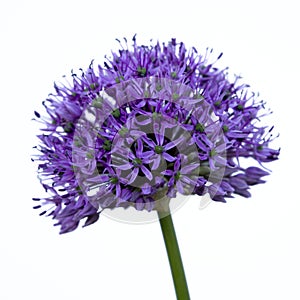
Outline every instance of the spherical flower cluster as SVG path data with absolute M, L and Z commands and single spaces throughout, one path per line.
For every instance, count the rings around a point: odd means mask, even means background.
M 150 46 L 139 46 L 134 37 L 133 48 L 123 47 L 96 70 L 93 64 L 79 75 L 72 72 L 72 84 L 60 86 L 55 85 L 56 93 L 43 102 L 47 113 L 46 118 L 35 112 L 36 117 L 44 124 L 43 133 L 38 136 L 41 142 L 36 148 L 40 151 L 34 159 L 38 161 L 39 179 L 50 197 L 33 199 L 42 203 L 34 208 L 45 208 L 41 214 L 51 215 L 61 227 L 61 234 L 76 229 L 81 220 L 85 219 L 84 227 L 98 221 L 100 212 L 104 209 L 133 206 L 138 210 L 150 210 L 159 209 L 161 199 L 174 198 L 179 194 L 186 195 L 196 194 L 201 196 L 208 193 L 213 200 L 225 202 L 226 198 L 238 194 L 246 197 L 250 197 L 249 186 L 265 182 L 261 178 L 269 173 L 256 165 L 244 169 L 241 164 L 241 158 L 251 158 L 260 164 L 278 159 L 279 151 L 268 147 L 272 138 L 271 129 L 259 125 L 259 120 L 264 114 L 264 103 L 257 101 L 255 95 L 247 92 L 248 85 L 238 85 L 238 78 L 232 82 L 228 79 L 227 71 L 214 67 L 215 63 L 210 63 L 208 53 L 204 56 L 198 54 L 194 48 L 187 52 L 184 43 L 177 43 L 174 38 L 167 44 L 157 44 Z

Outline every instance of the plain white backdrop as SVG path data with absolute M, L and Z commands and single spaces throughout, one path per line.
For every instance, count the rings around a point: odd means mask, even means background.
M 299 20 L 296 1 L 155 1 L 39 1 L 3 1 L 0 5 L 0 40 L 1 134 L 0 277 L 0 298 L 5 300 L 26 299 L 54 299 L 75 300 L 79 299 L 130 300 L 175 299 L 167 257 L 158 223 L 147 225 L 127 225 L 102 217 L 95 225 L 61 236 L 50 218 L 40 217 L 32 208 L 31 197 L 37 197 L 43 193 L 36 176 L 36 170 L 30 159 L 38 130 L 37 124 L 31 121 L 33 111 L 41 109 L 41 103 L 53 89 L 53 82 L 63 80 L 61 75 L 69 75 L 72 68 L 86 68 L 92 59 L 101 64 L 105 55 L 119 46 L 114 38 L 131 37 L 136 33 L 140 43 L 148 43 L 151 38 L 163 42 L 175 37 L 189 47 L 194 46 L 201 52 L 207 47 L 214 48 L 216 55 L 225 52 L 219 67 L 229 66 L 231 74 L 240 74 L 254 91 L 258 91 L 274 112 L 269 118 L 270 125 L 275 124 L 275 132 L 280 132 L 280 137 L 274 143 L 274 147 L 282 146 L 280 160 L 269 165 L 273 171 L 266 184 L 252 188 L 252 198 L 246 199 L 238 197 L 229 200 L 227 204 L 213 203 L 203 210 L 199 210 L 199 198 L 192 198 L 174 215 L 174 219 L 192 299 L 223 300 L 300 299 L 299 281 L 300 277 L 300 239 L 299 155 L 298 139 L 299 133 Z

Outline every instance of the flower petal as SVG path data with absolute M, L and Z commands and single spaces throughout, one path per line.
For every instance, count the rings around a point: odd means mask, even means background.
M 140 166 L 141 169 L 143 173 L 144 173 L 148 180 L 152 180 L 153 176 L 152 174 L 146 167 L 142 165 L 143 166 Z
M 174 162 L 176 159 L 177 158 L 173 157 L 169 154 L 165 152 L 163 152 L 162 155 L 164 159 L 170 162 Z

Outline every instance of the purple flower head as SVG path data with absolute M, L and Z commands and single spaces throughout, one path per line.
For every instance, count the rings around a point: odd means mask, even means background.
M 88 69 L 80 74 L 72 73 L 72 83 L 68 86 L 55 86 L 55 94 L 51 94 L 43 103 L 46 110 L 45 118 L 35 111 L 35 116 L 44 124 L 43 133 L 39 135 L 40 144 L 36 148 L 40 152 L 32 159 L 38 161 L 39 179 L 50 197 L 33 199 L 42 203 L 34 208 L 46 208 L 40 213 L 52 216 L 61 227 L 61 234 L 76 229 L 81 220 L 85 219 L 84 227 L 98 221 L 100 212 L 106 209 L 124 208 L 133 207 L 137 210 L 153 211 L 159 207 L 159 201 L 176 197 L 180 194 L 185 195 L 200 195 L 209 194 L 213 200 L 225 202 L 227 198 L 237 194 L 248 198 L 250 186 L 265 182 L 262 178 L 269 173 L 255 166 L 244 169 L 242 165 L 242 158 L 251 158 L 259 164 L 276 160 L 280 150 L 271 149 L 269 144 L 272 140 L 271 129 L 259 125 L 260 118 L 265 115 L 263 102 L 257 101 L 254 94 L 248 95 L 248 86 L 238 84 L 238 78 L 231 83 L 225 70 L 216 68 L 209 60 L 208 53 L 203 56 L 198 54 L 194 48 L 187 52 L 184 43 L 177 43 L 175 39 L 166 44 L 159 43 L 149 46 L 139 46 L 134 38 L 132 47 L 124 46 L 101 66 L 94 67 L 92 63 Z

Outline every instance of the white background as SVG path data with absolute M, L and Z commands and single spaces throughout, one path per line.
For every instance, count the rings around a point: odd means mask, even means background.
M 150 38 L 166 41 L 174 37 L 202 51 L 207 47 L 213 47 L 216 53 L 225 52 L 219 66 L 229 66 L 232 73 L 241 74 L 254 91 L 258 91 L 275 113 L 268 120 L 281 135 L 274 145 L 282 148 L 280 160 L 269 165 L 273 172 L 267 183 L 252 189 L 252 198 L 248 199 L 237 197 L 226 204 L 214 203 L 199 211 L 199 198 L 193 198 L 174 215 L 174 219 L 192 299 L 223 300 L 252 299 L 300 299 L 300 254 L 299 154 L 298 138 L 299 134 L 299 21 L 297 1 L 152 1 L 30 1 L 1 1 L 0 8 L 0 57 L 1 137 L 0 274 L 0 298 L 5 300 L 18 299 L 73 299 L 175 299 L 166 253 L 158 223 L 147 225 L 127 225 L 102 217 L 95 225 L 61 236 L 50 218 L 39 217 L 37 211 L 32 210 L 32 197 L 37 197 L 43 192 L 36 177 L 36 170 L 30 159 L 31 149 L 36 143 L 37 124 L 31 121 L 34 110 L 40 110 L 41 102 L 53 89 L 53 81 L 61 81 L 64 74 L 69 75 L 72 68 L 87 67 L 92 59 L 97 63 L 103 63 L 103 57 L 118 46 L 114 38 L 131 37 L 137 32 L 139 42 L 147 44 Z

